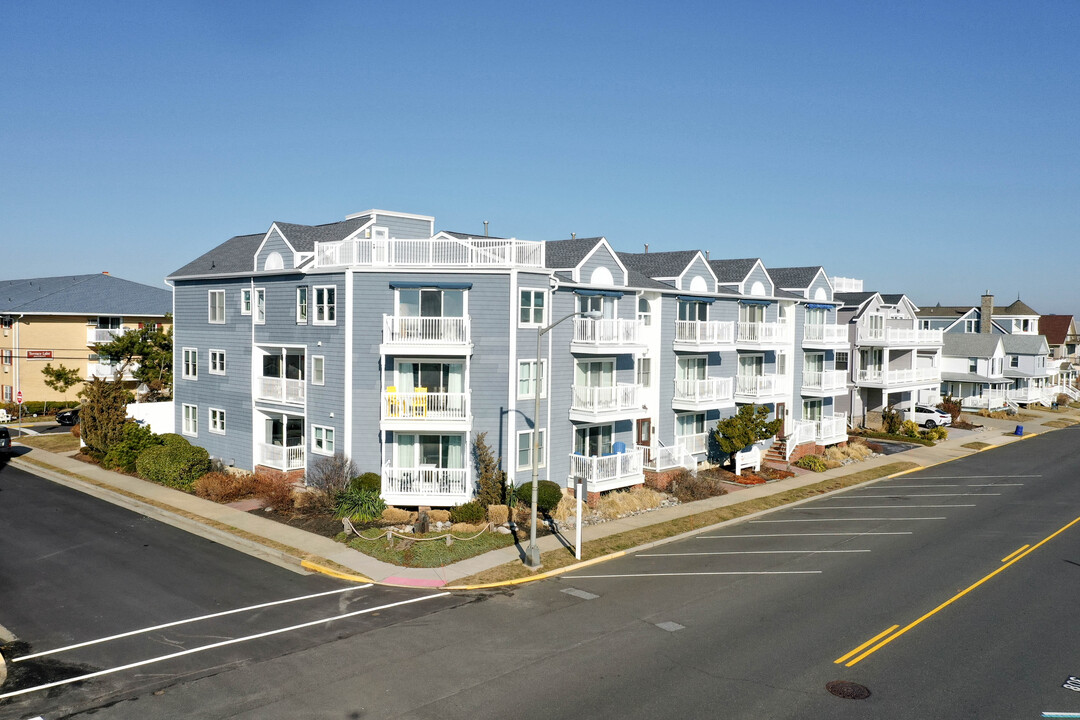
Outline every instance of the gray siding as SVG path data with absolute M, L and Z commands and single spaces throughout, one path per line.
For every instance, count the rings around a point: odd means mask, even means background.
M 376 214 L 375 225 L 388 228 L 389 237 L 396 238 L 414 239 L 421 238 L 430 238 L 433 234 L 430 221 Z
M 608 250 L 606 246 L 602 245 L 580 266 L 580 273 L 579 277 L 581 283 L 589 283 L 594 270 L 600 267 L 605 267 L 611 272 L 615 286 L 623 286 L 623 272 L 614 256 Z
M 286 242 L 277 230 L 273 229 L 269 234 L 262 248 L 257 255 L 256 266 L 257 271 L 263 271 L 266 259 L 272 252 L 278 252 L 282 257 L 284 269 L 291 269 L 293 266 L 293 250 Z
M 689 269 L 684 273 L 681 289 L 686 292 L 690 292 L 691 284 L 696 276 L 700 276 L 705 282 L 706 292 L 715 292 L 716 284 L 711 270 L 705 260 L 699 255 L 691 262 Z
M 774 284 L 761 264 L 757 264 L 748 275 L 744 283 L 745 293 L 749 294 L 754 282 L 759 281 L 763 283 L 765 287 L 765 294 L 771 296 L 774 292 Z

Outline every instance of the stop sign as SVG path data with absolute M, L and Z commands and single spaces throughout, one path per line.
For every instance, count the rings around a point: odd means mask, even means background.
M 23 395 L 21 391 L 18 391 L 16 395 L 16 400 L 17 404 L 22 404 L 23 402 Z

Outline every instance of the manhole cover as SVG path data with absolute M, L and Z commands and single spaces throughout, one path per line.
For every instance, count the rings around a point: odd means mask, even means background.
M 846 699 L 864 699 L 869 697 L 871 693 L 868 688 L 859 684 L 848 681 L 831 681 L 826 684 L 825 688 L 832 694 L 838 697 Z

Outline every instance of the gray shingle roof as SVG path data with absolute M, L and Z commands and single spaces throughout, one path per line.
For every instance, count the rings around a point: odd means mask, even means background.
M 205 253 L 191 262 L 170 274 L 169 278 L 220 274 L 249 273 L 254 271 L 254 256 L 266 233 L 262 233 L 253 235 L 236 236 Z
M 274 223 L 297 252 L 314 252 L 315 242 L 325 242 L 342 240 L 370 221 L 371 217 L 366 215 L 334 223 L 312 226 L 278 222 Z
M 1041 335 L 1016 335 L 1008 334 L 1000 336 L 1006 353 L 1018 355 L 1043 355 L 1048 353 L 1049 349 L 1045 337 Z
M 942 355 L 953 357 L 975 357 L 990 358 L 994 353 L 1003 336 L 994 334 L 968 333 L 944 333 Z
M 1005 308 L 995 308 L 994 315 L 1008 315 L 1031 316 L 1036 316 L 1040 314 L 1024 303 L 1019 298 Z
M 769 275 L 777 286 L 784 289 L 806 289 L 811 285 L 817 275 L 823 268 L 819 266 L 768 268 Z
M 834 300 L 841 301 L 845 307 L 859 307 L 870 298 L 874 297 L 876 293 L 872 292 L 859 292 L 857 293 L 834 293 Z
M 698 251 L 690 250 L 676 251 L 641 253 L 618 253 L 618 257 L 628 268 L 632 268 L 644 275 L 654 278 L 667 278 L 676 277 L 682 274 L 697 255 Z
M 992 377 L 984 376 L 974 373 L 952 372 L 942 371 L 941 378 L 944 381 L 986 383 L 984 384 L 999 385 L 1010 384 L 1010 379 L 1002 377 Z
M 974 308 L 971 306 L 946 306 L 936 305 L 931 307 L 921 307 L 917 315 L 920 317 L 929 318 L 933 317 L 938 318 L 958 318 Z
M 795 293 L 780 289 L 774 289 L 774 297 L 801 300 L 805 301 L 807 299 L 802 295 Z
M 889 305 L 895 305 L 900 303 L 905 297 L 905 295 L 901 293 L 902 294 L 881 294 L 882 302 Z
M 738 283 L 743 281 L 759 260 L 758 258 L 746 258 L 744 259 L 732 259 L 710 260 L 710 264 L 720 283 Z
M 577 238 L 545 242 L 545 260 L 547 268 L 560 269 L 575 268 L 603 238 L 599 237 L 591 238 Z
M 643 274 L 632 268 L 627 267 L 627 274 L 628 286 L 632 287 L 648 289 L 665 290 L 671 292 L 675 290 L 672 285 L 653 279 Z
M 458 239 L 509 239 L 504 237 L 479 235 L 474 233 L 466 233 L 444 230 L 443 229 L 442 233 L 446 234 Z
M 0 312 L 15 313 L 163 316 L 172 311 L 172 291 L 154 287 L 103 274 L 77 275 L 0 281 Z

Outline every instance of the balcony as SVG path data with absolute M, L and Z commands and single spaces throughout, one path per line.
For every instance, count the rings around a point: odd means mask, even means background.
M 742 403 L 781 400 L 789 393 L 789 376 L 772 374 L 770 375 L 741 375 L 736 377 L 735 401 Z
M 594 319 L 579 317 L 574 319 L 574 334 L 571 345 L 571 352 L 580 353 L 630 353 L 645 349 L 643 335 L 644 322 L 634 319 Z
M 971 395 L 958 398 L 963 409 L 972 410 L 976 410 L 985 409 L 991 411 L 999 410 L 1006 407 L 1009 399 L 1006 390 L 1002 389 L 984 389 L 981 395 Z
M 471 322 L 469 317 L 412 317 L 383 315 L 383 337 L 381 350 L 383 354 L 418 352 L 433 354 L 465 354 L 471 344 Z
M 709 433 L 697 433 L 699 434 L 675 436 L 676 445 L 681 446 L 687 452 L 691 454 L 703 454 L 707 452 Z
M 258 443 L 257 448 L 257 457 L 256 464 L 284 471 L 305 469 L 305 449 L 303 445 L 291 446 L 283 446 L 265 443 Z
M 871 369 L 867 370 L 858 370 L 856 376 L 856 384 L 867 387 L 874 387 L 889 388 L 907 386 L 930 385 L 940 383 L 940 370 L 936 368 L 903 369 L 883 371 Z
M 815 442 L 819 445 L 829 445 L 847 441 L 848 437 L 847 432 L 847 417 L 846 413 L 841 413 L 826 417 L 813 421 L 815 425 Z
M 650 471 L 657 472 L 680 467 L 692 470 L 697 466 L 697 462 L 693 457 L 682 445 L 677 444 L 673 446 L 636 446 L 643 453 L 643 468 Z
M 430 239 L 357 239 L 315 243 L 315 268 L 324 268 L 348 266 L 427 269 L 452 267 L 469 268 L 544 268 L 544 243 L 511 239 L 490 239 L 480 238 L 458 239 Z
M 803 326 L 803 340 L 802 344 L 804 348 L 843 348 L 849 345 L 849 329 L 847 325 L 825 324 L 808 324 Z
M 672 406 L 676 410 L 694 410 L 716 408 L 734 404 L 734 379 L 730 378 L 709 378 L 697 380 L 675 380 L 675 388 Z
M 675 350 L 693 351 L 706 351 L 719 349 L 733 345 L 735 341 L 735 323 L 728 321 L 681 321 L 676 321 L 674 342 L 673 346 Z
M 1030 386 L 1029 387 L 1010 389 L 1007 392 L 1007 399 L 1015 403 L 1025 403 L 1023 404 L 1043 402 L 1046 395 L 1046 388 Z
M 941 346 L 943 342 L 943 330 L 925 330 L 909 328 L 859 328 L 857 335 L 857 344 L 861 346 L 903 347 L 924 346 Z
M 264 377 L 257 378 L 256 399 L 291 405 L 303 405 L 305 401 L 305 381 L 300 379 L 289 379 L 278 377 Z
M 117 366 L 99 363 L 89 363 L 87 370 L 87 379 L 93 379 L 98 378 L 111 381 L 116 379 Z M 132 363 L 126 367 L 120 378 L 123 381 L 133 381 L 136 379 L 133 373 L 139 368 L 137 363 Z
M 641 414 L 640 386 L 635 384 L 619 384 L 621 385 L 603 387 L 574 385 L 572 389 L 572 404 L 570 410 L 570 420 L 580 422 L 597 422 L 607 420 L 632 419 Z
M 845 371 L 836 370 L 803 372 L 803 380 L 801 394 L 807 396 L 829 396 L 841 394 L 847 390 L 847 380 Z
M 471 421 L 469 399 L 468 393 L 430 392 L 419 389 L 409 392 L 382 392 L 381 417 L 383 429 L 428 429 L 432 430 L 441 428 L 459 430 L 465 429 Z
M 790 324 L 785 322 L 739 322 L 736 342 L 739 347 L 749 349 L 770 347 L 787 344 L 792 341 L 791 328 Z
M 466 502 L 470 497 L 468 471 L 463 468 L 440 468 L 432 466 L 423 466 L 416 468 L 406 468 L 396 467 L 388 463 L 383 469 L 382 478 L 382 496 L 388 504 L 401 505 L 417 505 L 452 506 Z
M 588 492 L 600 492 L 625 487 L 643 482 L 643 451 L 636 447 L 620 453 L 599 457 L 570 454 L 570 468 L 569 479 L 573 481 L 580 478 L 585 481 Z
M 100 343 L 106 343 L 110 342 L 126 331 L 122 329 L 109 329 L 87 328 L 87 346 L 93 346 Z

